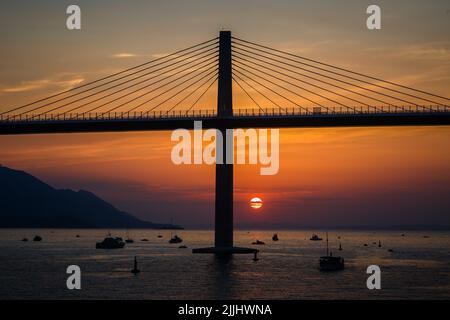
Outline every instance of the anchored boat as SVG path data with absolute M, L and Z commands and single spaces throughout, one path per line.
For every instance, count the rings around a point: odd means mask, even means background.
M 326 256 L 324 256 L 320 257 L 319 261 L 319 265 L 320 271 L 336 271 L 343 270 L 344 268 L 344 260 L 343 258 L 338 256 L 334 257 L 330 251 L 329 253 L 328 242 L 328 232 L 326 235 L 327 248 L 327 252 Z

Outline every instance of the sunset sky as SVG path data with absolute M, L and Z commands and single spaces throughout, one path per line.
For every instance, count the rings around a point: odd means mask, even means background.
M 217 36 L 219 30 L 231 30 L 235 36 L 441 95 L 450 97 L 450 5 L 448 1 L 319 1 L 281 0 L 199 1 L 75 1 L 82 9 L 82 31 L 68 31 L 65 25 L 66 7 L 74 1 L 18 1 L 0 2 L 0 110 L 3 111 L 144 62 Z M 450 127 L 397 127 L 380 128 L 284 129 L 280 131 L 280 172 L 274 176 L 259 176 L 259 166 L 242 165 L 235 167 L 235 222 L 240 227 L 259 227 L 434 225 L 450 225 Z M 91 191 L 123 210 L 153 222 L 169 222 L 172 217 L 177 224 L 189 227 L 208 227 L 214 224 L 214 166 L 175 166 L 170 159 L 171 147 L 170 132 L 118 133 L 18 136 L 0 136 L 0 164 L 28 172 L 57 188 L 84 189 Z M 365 26 L 367 5 L 379 4 L 382 11 L 382 30 L 370 31 Z M 244 106 L 248 103 L 240 90 L 235 90 L 234 107 Z M 249 199 L 260 196 L 264 204 L 257 212 L 249 207 Z M 203 100 L 203 105 L 215 108 L 216 98 L 214 90 Z

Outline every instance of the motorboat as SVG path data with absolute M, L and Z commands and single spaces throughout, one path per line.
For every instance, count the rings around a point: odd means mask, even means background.
M 265 243 L 263 241 L 257 240 L 256 241 L 251 243 L 254 245 L 264 245 Z
M 169 243 L 173 244 L 180 243 L 184 240 L 183 239 L 179 237 L 176 235 L 172 237 L 169 241 Z
M 125 243 L 122 238 L 118 237 L 114 237 L 108 236 L 101 242 L 97 242 L 96 244 L 96 248 L 99 249 L 116 249 L 123 248 L 125 245 Z

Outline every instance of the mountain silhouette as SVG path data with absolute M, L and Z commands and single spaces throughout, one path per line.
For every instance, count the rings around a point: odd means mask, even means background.
M 54 188 L 25 172 L 11 169 L 0 165 L 0 228 L 142 228 L 175 229 L 180 227 L 168 224 L 157 224 L 141 220 L 128 213 L 121 211 L 92 193 L 84 190 L 76 191 L 66 189 L 60 190 Z

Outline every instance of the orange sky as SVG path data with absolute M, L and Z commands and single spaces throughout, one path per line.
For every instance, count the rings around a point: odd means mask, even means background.
M 108 1 L 108 5 L 98 1 L 79 1 L 83 16 L 82 30 L 74 33 L 65 29 L 65 3 L 46 0 L 38 2 L 0 2 L 0 107 L 2 111 L 146 61 L 216 36 L 222 28 L 233 30 L 233 35 L 288 51 L 446 96 L 450 96 L 450 25 L 448 1 L 401 0 L 380 3 L 382 11 L 382 30 L 371 32 L 365 26 L 367 1 L 230 0 L 225 2 L 196 0 L 188 1 Z M 369 128 L 280 130 L 280 173 L 274 176 L 259 176 L 259 166 L 237 166 L 235 172 L 236 222 L 243 226 L 281 226 L 334 225 L 450 224 L 450 127 L 407 127 L 402 128 Z M 156 222 L 168 222 L 172 216 L 177 223 L 189 226 L 211 225 L 213 221 L 214 168 L 209 166 L 174 166 L 170 160 L 170 132 L 17 136 L 0 136 L 0 164 L 27 171 L 56 187 L 91 190 L 122 209 Z M 260 196 L 265 204 L 258 215 L 249 208 L 248 201 L 253 196 Z M 235 87 L 235 107 L 247 107 L 251 102 Z M 212 89 L 202 102 L 202 107 L 215 107 L 216 92 Z
M 242 225 L 318 225 L 323 224 L 353 225 L 369 224 L 448 223 L 450 180 L 450 127 L 404 127 L 394 128 L 285 129 L 280 131 L 280 172 L 273 176 L 260 176 L 259 165 L 235 165 L 235 178 L 236 222 Z M 85 134 L 0 137 L 2 164 L 30 172 L 56 187 L 91 190 L 117 206 L 150 220 L 168 222 L 171 216 L 180 223 L 196 226 L 213 223 L 214 166 L 200 165 L 173 165 L 170 158 L 170 152 L 175 143 L 170 141 L 170 132 L 138 132 L 123 134 Z M 248 201 L 253 196 L 262 197 L 265 206 L 257 213 L 249 208 Z

